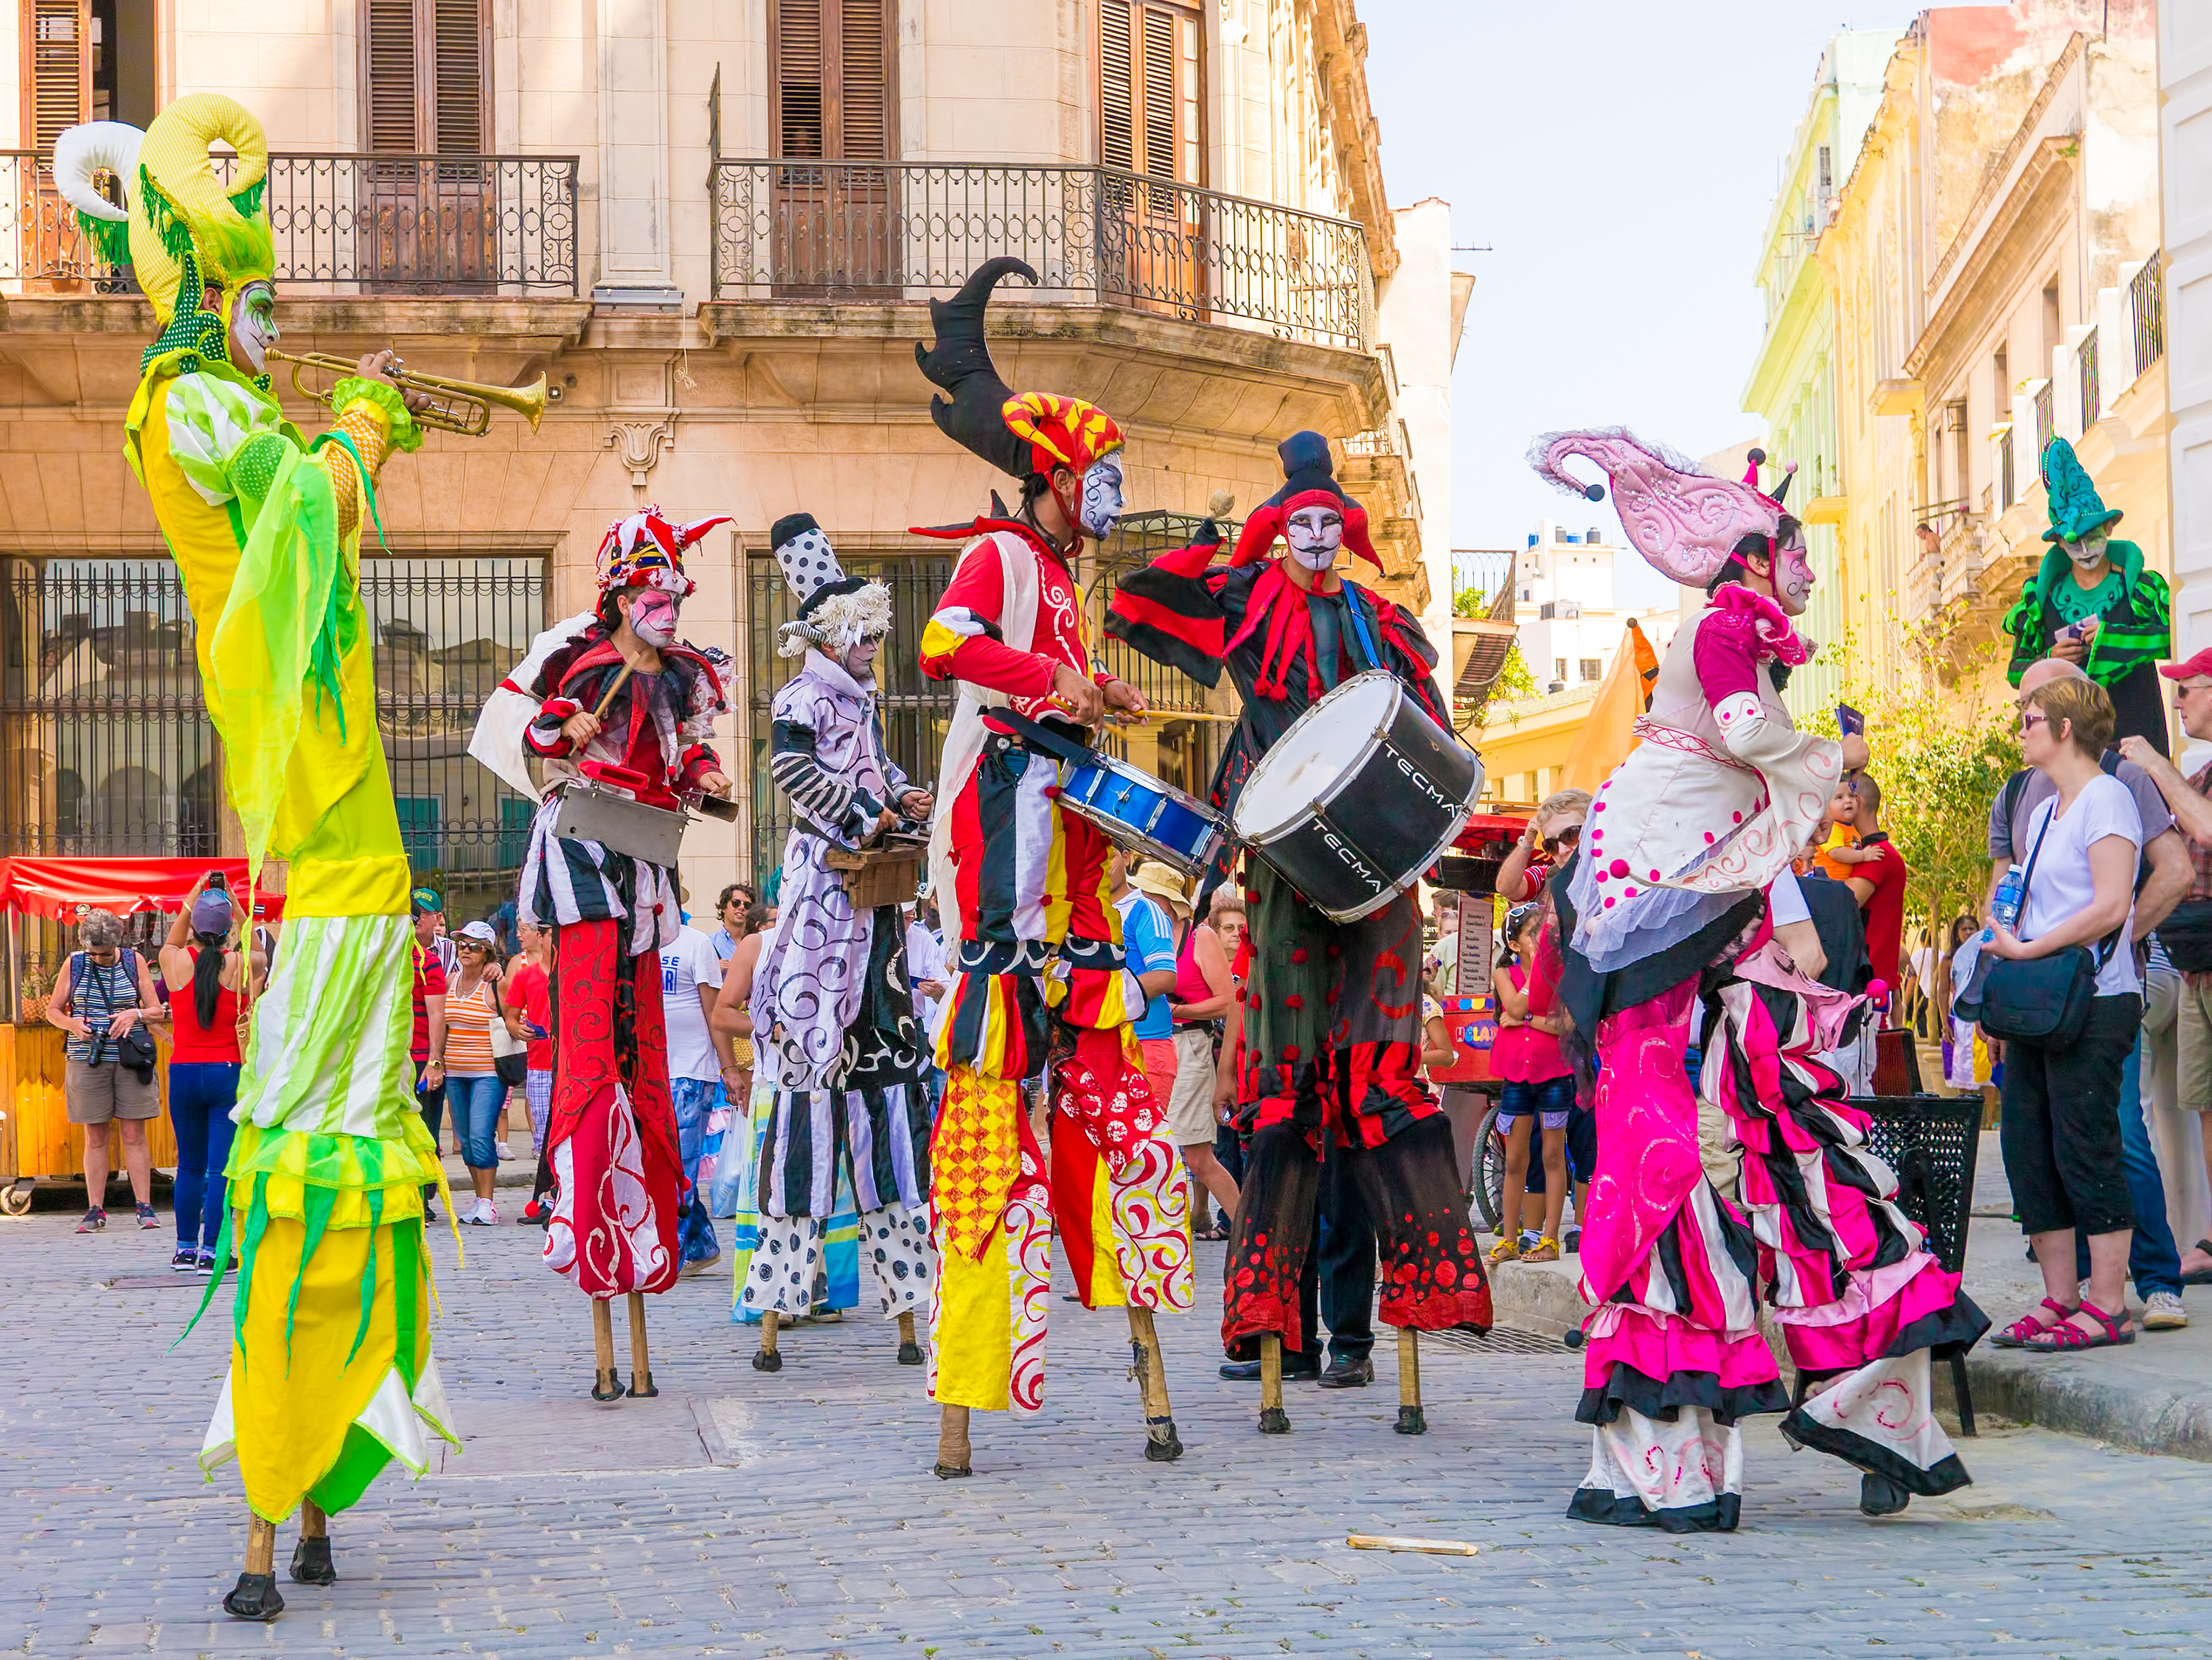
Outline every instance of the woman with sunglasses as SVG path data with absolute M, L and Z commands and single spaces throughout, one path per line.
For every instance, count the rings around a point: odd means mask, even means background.
M 456 1221 L 486 1227 L 498 1221 L 493 1194 L 499 1160 L 495 1144 L 509 1087 L 499 1076 L 489 1036 L 491 1021 L 505 1020 L 496 978 L 490 971 L 498 942 L 489 923 L 472 920 L 453 936 L 459 960 L 459 973 L 447 998 L 443 1063 L 447 1101 L 475 1195 L 472 1208 Z
M 1522 835 L 1500 866 L 1495 890 L 1511 905 L 1528 902 L 1540 894 L 1548 877 L 1577 845 L 1592 800 L 1591 792 L 1577 789 L 1562 789 L 1547 797 L 1528 821 Z

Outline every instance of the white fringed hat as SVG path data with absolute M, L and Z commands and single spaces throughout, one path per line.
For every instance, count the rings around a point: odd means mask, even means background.
M 815 647 L 839 657 L 864 639 L 888 635 L 892 625 L 890 593 L 885 585 L 846 575 L 828 539 L 811 514 L 799 512 L 778 520 L 769 532 L 772 548 L 799 607 L 798 617 L 778 630 L 778 655 L 796 658 Z

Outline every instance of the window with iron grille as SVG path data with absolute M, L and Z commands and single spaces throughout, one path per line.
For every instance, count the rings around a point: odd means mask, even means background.
M 1580 677 L 1585 682 L 1599 681 L 1602 676 L 1602 661 L 1599 658 L 1583 658 L 1579 660 Z
M 220 751 L 197 668 L 194 626 L 174 565 L 164 559 L 10 559 L 0 562 L 0 851 L 27 855 L 216 857 L 223 846 Z M 455 917 L 479 915 L 512 894 L 525 848 L 532 805 L 465 754 L 477 710 L 545 622 L 544 562 L 537 558 L 368 559 L 362 560 L 362 591 L 374 645 L 378 717 L 407 851 L 416 879 L 445 891 Z

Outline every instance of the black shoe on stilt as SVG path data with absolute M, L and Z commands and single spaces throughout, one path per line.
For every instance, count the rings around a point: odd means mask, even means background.
M 641 1381 L 634 1374 L 633 1383 L 626 1391 L 627 1396 L 632 1398 L 656 1398 L 659 1392 L 653 1381 L 649 1369 L 641 1375 Z
M 236 1586 L 222 1599 L 224 1610 L 237 1620 L 265 1623 L 275 1620 L 283 1610 L 285 1604 L 276 1588 L 274 1573 L 240 1573 Z
M 1155 1422 L 1148 1421 L 1147 1427 L 1148 1436 L 1145 1456 L 1148 1462 L 1167 1463 L 1180 1460 L 1185 1448 L 1179 1439 L 1172 1416 Z
M 754 1370 L 763 1372 L 777 1372 L 782 1369 L 782 1358 L 780 1352 L 757 1350 L 752 1358 L 751 1364 Z
M 941 1463 L 933 1465 L 933 1474 L 941 1480 L 949 1480 L 967 1478 L 972 1475 L 972 1466 L 952 1467 Z
M 330 1542 L 327 1536 L 301 1538 L 297 1542 L 289 1568 L 290 1578 L 297 1583 L 320 1585 L 335 1584 L 338 1578 L 334 1565 Z
M 1905 1487 L 1887 1476 L 1863 1471 L 1859 1504 L 1862 1512 L 1871 1518 L 1900 1513 L 1907 1508 L 1912 1494 Z
M 603 1375 L 595 1375 L 595 1382 L 591 1392 L 591 1398 L 597 1402 L 610 1403 L 618 1401 L 623 1397 L 623 1387 L 618 1372 L 611 1368 Z
M 916 1366 L 923 1364 L 924 1357 L 918 1341 L 907 1341 L 899 1345 L 896 1356 L 897 1363 L 902 1366 Z

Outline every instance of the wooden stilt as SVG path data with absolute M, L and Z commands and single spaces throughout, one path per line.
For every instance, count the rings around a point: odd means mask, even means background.
M 328 1516 L 311 1500 L 303 1500 L 301 1513 L 301 1536 L 289 1566 L 289 1575 L 295 1582 L 310 1584 L 330 1584 L 337 1579 L 328 1536 Z
M 761 1324 L 759 1346 L 751 1363 L 756 1371 L 775 1373 L 781 1369 L 782 1362 L 778 1349 L 778 1335 L 781 1316 L 778 1311 L 769 1310 L 763 1313 Z
M 595 1384 L 591 1392 L 592 1399 L 605 1403 L 622 1399 L 623 1386 L 615 1366 L 611 1305 L 607 1299 L 592 1298 L 591 1303 L 596 1364 Z
M 924 1358 L 916 1336 L 915 1316 L 911 1311 L 899 1314 L 897 1318 L 899 1341 L 897 1354 L 898 1363 L 906 1366 L 921 1366 Z
M 1409 1435 L 1425 1433 L 1427 1427 L 1421 1401 L 1417 1330 L 1410 1327 L 1400 1327 L 1397 1338 L 1400 1389 L 1400 1408 L 1395 1428 L 1398 1433 Z
M 1282 1403 L 1282 1353 L 1280 1335 L 1270 1332 L 1261 1336 L 1261 1405 L 1258 1428 L 1262 1434 L 1285 1434 L 1290 1433 L 1291 1425 Z
M 628 1294 L 630 1344 L 633 1373 L 628 1393 L 631 1397 L 649 1398 L 657 1396 L 659 1392 L 653 1381 L 649 1365 L 645 1299 L 641 1293 L 633 1292 Z
M 1164 1363 L 1152 1310 L 1130 1306 L 1127 1309 L 1135 1375 L 1139 1381 L 1147 1429 L 1146 1459 L 1152 1462 L 1172 1462 L 1181 1457 L 1183 1449 L 1176 1429 L 1165 1381 Z
M 971 1475 L 971 1450 L 969 1433 L 969 1408 L 948 1404 L 941 1407 L 939 1445 L 934 1474 L 945 1480 L 966 1477 Z
M 276 1587 L 273 1568 L 275 1542 L 275 1525 L 257 1517 L 250 1517 L 244 1566 L 235 1587 L 222 1598 L 223 1609 L 234 1618 L 258 1622 L 272 1621 L 284 1609 L 284 1601 Z

